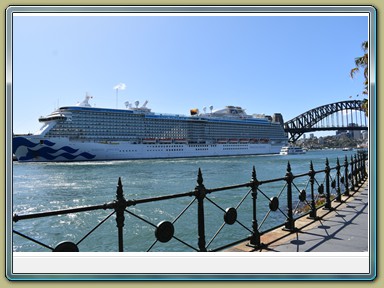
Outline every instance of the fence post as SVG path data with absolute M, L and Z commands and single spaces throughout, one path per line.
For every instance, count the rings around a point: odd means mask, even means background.
M 354 186 L 355 188 L 354 177 L 353 178 L 354 173 L 353 156 L 351 155 L 350 165 L 351 169 L 350 173 L 349 173 L 351 184 L 350 191 L 355 191 Z
M 366 166 L 366 161 L 368 160 L 367 157 L 368 155 L 366 153 L 362 153 L 361 157 L 362 165 L 361 163 L 362 167 L 362 179 L 365 180 L 368 174 L 367 175 Z
M 354 172 L 355 176 L 354 174 L 355 178 L 355 184 L 357 187 L 360 182 L 359 172 L 360 170 L 358 164 L 358 162 L 356 154 L 354 154 L 354 160 L 355 174 Z
M 204 213 L 204 204 L 203 202 L 206 195 L 206 190 L 204 185 L 203 184 L 203 179 L 201 170 L 199 167 L 197 181 L 197 185 L 195 188 L 195 197 L 197 198 L 198 204 L 198 246 L 200 250 L 200 252 L 206 252 L 205 230 Z
M 345 196 L 349 196 L 350 195 L 349 192 L 349 188 L 348 173 L 349 175 L 348 170 L 348 165 L 347 156 L 345 156 L 344 165 L 343 165 L 345 170 L 344 171 L 345 190 L 344 194 Z
M 316 172 L 315 172 L 313 167 L 313 163 L 311 160 L 310 165 L 310 169 L 308 173 L 308 174 L 310 178 L 309 182 L 310 182 L 311 200 L 311 210 L 308 218 L 311 219 L 318 219 L 317 214 L 315 198 L 314 192 L 314 188 L 315 176 Z
M 116 213 L 116 220 L 118 231 L 118 246 L 119 252 L 123 252 L 123 230 L 125 217 L 124 216 L 124 211 L 126 207 L 126 201 L 124 197 L 123 190 L 123 186 L 121 181 L 121 177 L 119 177 L 118 182 L 116 193 L 115 209 Z
M 363 170 L 364 178 L 365 179 L 368 177 L 367 166 L 369 160 L 368 155 L 369 157 L 368 153 L 364 153 L 363 156 L 363 168 L 364 166 Z
M 359 166 L 359 174 L 360 182 L 363 183 L 364 181 L 364 160 L 363 162 L 364 157 L 362 153 L 360 153 L 358 154 Z
M 293 216 L 292 199 L 292 188 L 293 174 L 291 173 L 291 169 L 290 162 L 288 161 L 286 173 L 285 175 L 285 179 L 287 183 L 287 207 L 288 217 L 285 223 L 285 227 L 284 230 L 294 231 L 295 229 Z
M 341 194 L 340 183 L 340 170 L 341 166 L 340 165 L 339 159 L 337 156 L 337 160 L 336 169 L 337 173 L 336 174 L 337 178 L 336 182 L 337 188 L 336 187 L 337 196 L 335 201 L 340 202 L 342 202 Z
M 327 157 L 326 160 L 325 166 L 326 188 L 326 202 L 324 208 L 324 209 L 329 210 L 330 210 L 332 209 L 331 202 L 330 196 L 331 198 L 330 191 L 330 172 L 329 161 Z
M 257 192 L 259 184 L 259 181 L 257 180 L 255 166 L 253 166 L 251 184 L 252 194 L 251 192 L 252 198 L 253 213 L 252 226 L 252 234 L 250 240 L 249 246 L 255 247 L 259 247 L 261 243 L 260 240 L 260 234 L 258 229 L 257 214 Z

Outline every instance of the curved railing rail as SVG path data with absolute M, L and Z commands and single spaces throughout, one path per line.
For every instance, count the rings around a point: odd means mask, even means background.
M 91 206 L 21 215 L 13 214 L 13 233 L 31 241 L 54 252 L 78 252 L 83 241 L 91 235 L 112 216 L 115 215 L 117 230 L 118 246 L 117 250 L 121 252 L 125 251 L 124 236 L 131 230 L 125 220 L 127 215 L 152 227 L 154 231 L 153 240 L 146 251 L 153 251 L 154 246 L 174 240 L 180 243 L 185 251 L 205 252 L 210 251 L 220 251 L 231 246 L 249 240 L 249 245 L 256 248 L 263 247 L 260 236 L 271 230 L 283 225 L 283 229 L 292 232 L 296 231 L 295 222 L 298 218 L 305 216 L 318 220 L 317 212 L 319 208 L 333 210 L 332 202 L 342 202 L 342 195 L 347 195 L 367 179 L 367 173 L 365 164 L 367 153 L 357 153 L 348 160 L 347 155 L 341 165 L 338 158 L 335 167 L 331 167 L 327 158 L 324 169 L 315 171 L 311 161 L 307 173 L 294 175 L 289 161 L 284 177 L 267 180 L 258 180 L 254 166 L 251 174 L 251 178 L 249 182 L 228 186 L 209 189 L 205 187 L 202 172 L 199 167 L 197 178 L 197 184 L 194 190 L 182 193 L 134 200 L 125 198 L 121 178 L 118 181 L 115 200 L 104 204 Z M 53 247 L 22 232 L 16 230 L 17 222 L 30 219 L 91 211 L 100 210 L 110 211 L 100 222 L 76 242 L 70 241 L 62 241 Z M 192 198 L 176 216 L 155 223 L 156 219 L 136 212 L 135 207 L 148 203 L 159 203 L 163 201 L 174 201 L 181 198 Z M 190 239 L 175 229 L 175 224 L 192 208 L 196 210 L 197 218 L 196 225 L 183 225 L 183 229 L 191 229 L 197 240 L 195 245 L 190 243 Z M 230 206 L 224 206 L 219 200 L 222 193 L 243 193 L 237 204 Z M 225 226 L 234 226 L 238 226 L 235 240 L 226 241 L 228 234 L 224 235 L 224 241 L 216 241 L 217 237 L 222 234 Z M 214 223 L 219 227 L 206 227 L 206 218 L 211 216 L 216 211 L 222 212 L 222 223 Z M 280 224 L 273 227 L 266 221 L 273 216 L 275 224 L 277 219 L 281 219 Z M 208 228 L 211 239 L 206 236 Z M 208 203 L 211 210 L 207 213 Z

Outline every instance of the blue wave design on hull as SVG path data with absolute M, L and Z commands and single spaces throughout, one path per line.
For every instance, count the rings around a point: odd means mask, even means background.
M 30 149 L 36 147 L 40 143 L 34 143 L 31 141 L 22 137 L 14 137 L 13 140 L 13 153 L 15 153 L 18 148 L 22 146 L 26 146 L 28 151 L 25 156 L 20 156 L 18 160 L 23 161 L 27 161 L 36 158 L 40 157 L 50 161 L 58 159 L 60 157 L 64 158 L 68 160 L 73 160 L 79 157 L 82 157 L 88 160 L 90 160 L 96 157 L 96 155 L 91 154 L 87 152 L 83 152 L 77 155 L 72 155 L 80 150 L 79 149 L 75 149 L 68 146 L 64 146 L 58 149 L 54 149 L 50 147 L 45 147 L 35 150 Z M 43 145 L 54 146 L 56 143 L 47 140 L 43 140 Z M 55 156 L 52 155 L 62 150 L 62 151 L 66 152 Z
M 57 158 L 62 157 L 68 160 L 73 160 L 79 157 L 83 157 L 88 160 L 90 160 L 96 157 L 97 156 L 86 152 L 83 152 L 77 155 L 75 155 L 68 153 L 63 153 L 55 156 L 50 153 L 55 153 L 62 149 L 57 150 L 45 147 L 46 149 L 43 148 L 38 150 L 32 150 L 28 148 L 28 153 L 24 156 L 19 158 L 20 161 L 25 161 L 33 159 L 37 157 L 41 157 L 51 161 L 54 160 L 59 159 Z
M 26 146 L 24 147 L 32 148 L 38 145 L 38 143 L 34 143 L 31 141 L 30 141 L 23 137 L 14 137 L 13 140 L 12 144 L 13 148 L 13 153 L 15 153 L 17 149 L 21 146 Z
M 32 159 L 36 157 L 41 157 L 51 161 L 56 159 L 60 157 L 62 157 L 68 160 L 73 160 L 80 156 L 85 158 L 86 159 L 90 160 L 94 158 L 96 156 L 86 152 L 85 152 L 75 155 L 68 153 L 63 153 L 55 156 L 50 154 L 50 152 L 56 152 L 60 150 L 49 149 L 45 149 L 43 148 L 41 149 L 35 151 L 35 150 L 28 149 L 28 153 L 24 157 L 20 157 L 20 159 L 18 160 L 24 161 Z
M 52 142 L 48 140 L 44 140 L 43 144 L 50 146 L 53 146 L 57 143 Z

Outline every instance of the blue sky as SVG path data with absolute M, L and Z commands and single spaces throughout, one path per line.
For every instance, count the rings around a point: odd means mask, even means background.
M 86 93 L 93 96 L 90 104 L 100 107 L 116 108 L 116 91 L 112 88 L 119 83 L 125 83 L 126 89 L 118 91 L 118 108 L 124 108 L 124 101 L 149 101 L 148 106 L 153 112 L 188 114 L 190 109 L 208 107 L 220 108 L 226 105 L 243 106 L 249 114 L 262 113 L 270 115 L 276 112 L 282 113 L 285 121 L 315 107 L 339 101 L 362 98 L 357 96 L 363 89 L 363 74 L 352 80 L 348 74 L 354 66 L 354 58 L 363 54 L 361 43 L 368 39 L 368 18 L 363 16 L 338 16 L 161 16 L 145 16 L 141 17 L 123 16 L 14 16 L 13 24 L 13 133 L 34 132 L 40 128 L 38 117 L 48 114 L 59 106 L 73 105 L 83 100 Z

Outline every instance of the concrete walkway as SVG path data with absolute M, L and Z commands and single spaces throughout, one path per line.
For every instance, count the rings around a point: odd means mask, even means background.
M 261 236 L 261 241 L 265 247 L 257 249 L 247 246 L 248 242 L 240 244 L 226 250 L 229 252 L 363 252 L 368 251 L 369 239 L 369 200 L 368 179 L 351 193 L 349 197 L 343 195 L 342 202 L 332 202 L 332 210 L 318 209 L 317 214 L 320 219 L 316 221 L 303 217 L 295 221 L 295 226 L 298 230 L 294 232 L 283 231 L 282 227 L 265 234 Z

